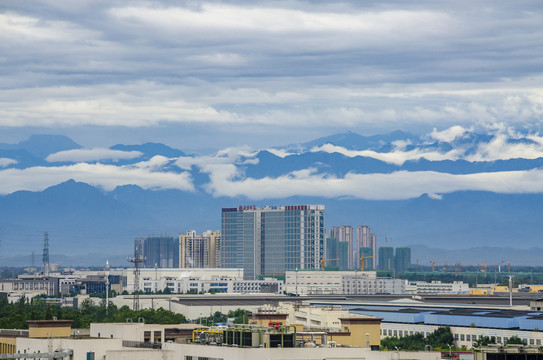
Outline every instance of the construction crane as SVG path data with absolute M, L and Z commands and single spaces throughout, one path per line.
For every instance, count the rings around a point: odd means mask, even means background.
M 365 259 L 369 259 L 374 257 L 373 255 L 371 256 L 362 256 L 360 257 L 360 261 L 361 271 L 365 271 Z
M 432 260 L 430 262 L 432 265 L 432 272 L 435 272 L 435 262 L 436 261 Z
M 325 271 L 325 263 L 329 261 L 341 260 L 339 258 L 327 259 L 323 259 L 325 258 L 321 259 L 321 270 Z
M 458 262 L 454 265 L 457 265 L 457 269 L 458 273 L 461 273 L 462 272 L 462 268 L 461 267 L 462 263 L 460 262 Z
M 486 279 L 487 275 L 487 265 L 485 262 L 484 264 L 480 264 L 481 268 L 481 272 L 484 272 L 484 276 Z

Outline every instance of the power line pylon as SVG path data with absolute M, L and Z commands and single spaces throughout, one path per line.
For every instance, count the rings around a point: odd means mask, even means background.
M 140 255 L 139 255 L 137 247 L 135 249 L 134 257 L 132 258 L 129 257 L 127 260 L 130 262 L 134 263 L 135 267 L 134 274 L 134 281 L 133 304 L 133 310 L 138 312 L 139 308 L 139 303 L 140 281 L 139 282 L 140 275 L 140 271 L 139 264 L 143 263 L 144 262 L 144 258 Z

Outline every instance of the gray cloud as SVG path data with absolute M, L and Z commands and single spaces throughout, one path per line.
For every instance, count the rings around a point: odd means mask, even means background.
M 167 127 L 173 124 L 225 124 L 234 144 L 239 144 L 239 130 L 251 126 L 252 131 L 284 135 L 293 129 L 338 128 L 375 132 L 393 128 L 428 130 L 458 124 L 467 128 L 501 121 L 514 126 L 539 128 L 543 115 L 543 96 L 541 67 L 543 30 L 543 18 L 535 1 L 513 6 L 507 2 L 474 2 L 470 6 L 432 2 L 344 2 L 336 4 L 296 1 L 246 3 L 210 1 L 182 5 L 172 2 L 89 2 L 72 6 L 65 1 L 8 2 L 0 15 L 0 126 L 4 129 L 27 127 L 61 128 L 82 126 Z

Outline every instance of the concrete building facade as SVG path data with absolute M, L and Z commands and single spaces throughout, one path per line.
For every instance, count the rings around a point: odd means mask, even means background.
M 361 272 L 353 271 L 287 271 L 285 278 L 285 289 L 287 293 L 300 294 L 298 295 L 315 294 L 376 294 L 380 293 L 397 294 L 404 294 L 405 290 L 406 280 L 377 277 L 374 271 Z
M 221 235 L 220 231 L 207 231 L 202 234 L 197 234 L 195 230 L 191 230 L 184 234 L 179 236 L 179 268 L 221 268 Z

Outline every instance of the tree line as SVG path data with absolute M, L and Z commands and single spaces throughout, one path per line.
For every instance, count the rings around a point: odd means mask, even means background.
M 146 323 L 155 324 L 173 324 L 186 323 L 187 320 L 184 315 L 172 312 L 163 308 L 155 309 L 148 308 L 135 311 L 126 306 L 118 307 L 110 301 L 106 310 L 105 299 L 102 300 L 99 305 L 95 305 L 91 299 L 85 299 L 81 304 L 80 308 L 64 307 L 54 304 L 49 304 L 41 297 L 27 298 L 23 296 L 17 301 L 10 304 L 6 298 L 0 298 L 0 328 L 7 329 L 28 329 L 26 320 L 50 320 L 54 318 L 61 320 L 73 320 L 72 328 L 88 328 L 92 322 L 98 323 L 109 322 L 126 322 L 129 318 L 136 323 L 139 318 L 143 318 Z

